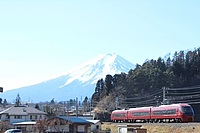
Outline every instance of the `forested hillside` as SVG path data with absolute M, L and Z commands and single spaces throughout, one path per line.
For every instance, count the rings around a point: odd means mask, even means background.
M 137 64 L 135 69 L 131 69 L 127 74 L 123 73 L 114 75 L 115 76 L 108 75 L 103 79 L 99 79 L 96 85 L 95 91 L 92 97 L 92 104 L 98 112 L 108 112 L 108 113 L 117 108 L 124 108 L 135 107 L 148 104 L 153 105 L 160 104 L 162 100 L 162 88 L 164 87 L 171 88 L 192 86 L 200 84 L 200 48 L 189 51 L 185 51 L 175 52 L 170 58 L 170 56 L 164 59 L 160 57 L 156 60 L 148 60 L 141 65 Z M 147 102 L 149 97 L 150 102 L 143 103 L 143 97 Z M 151 95 L 155 96 L 152 99 Z

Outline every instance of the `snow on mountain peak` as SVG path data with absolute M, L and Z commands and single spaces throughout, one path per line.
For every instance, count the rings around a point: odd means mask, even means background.
M 99 79 L 103 78 L 104 80 L 107 74 L 113 75 L 122 73 L 123 72 L 127 73 L 130 69 L 134 69 L 135 66 L 131 63 L 116 54 L 101 54 L 85 63 L 70 71 L 66 74 L 64 74 L 60 76 L 37 84 L 24 87 L 11 90 L 5 92 L 1 94 L 2 99 L 6 99 L 6 100 L 11 102 L 14 101 L 14 97 L 18 94 L 25 99 L 31 99 L 31 101 L 38 102 L 51 100 L 53 98 L 59 101 L 62 101 L 68 99 L 72 99 L 77 98 L 82 99 L 83 96 L 86 96 L 91 97 L 95 90 L 95 85 Z M 37 95 L 39 91 L 40 95 Z
M 127 72 L 131 69 L 129 68 L 134 68 L 134 65 L 129 62 L 118 55 L 114 53 L 115 54 L 101 54 L 94 58 L 88 61 L 74 69 L 69 72 L 66 76 L 68 76 L 69 77 L 65 84 L 59 87 L 61 88 L 67 85 L 76 80 L 78 80 L 82 82 L 83 83 L 90 81 L 90 84 L 95 84 L 99 79 L 104 78 L 108 74 L 112 75 L 121 73 L 122 72 Z

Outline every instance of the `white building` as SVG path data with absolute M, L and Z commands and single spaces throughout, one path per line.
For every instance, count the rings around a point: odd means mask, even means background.
M 24 122 L 33 121 L 41 120 L 45 119 L 46 115 L 46 113 L 35 108 L 30 107 L 26 106 L 14 106 L 12 107 L 11 107 L 7 109 L 0 112 L 0 120 L 7 120 L 12 124 L 20 122 Z
M 16 129 L 20 129 L 24 132 L 32 133 L 36 133 L 37 131 L 36 126 L 36 122 L 35 121 L 33 122 L 24 122 L 14 123 L 14 128 Z
M 92 123 L 91 126 L 91 132 L 96 132 L 94 133 L 99 132 L 101 131 L 101 126 L 102 124 L 100 120 L 86 120 Z

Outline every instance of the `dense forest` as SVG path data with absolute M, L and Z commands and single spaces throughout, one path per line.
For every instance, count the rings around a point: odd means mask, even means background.
M 127 108 L 141 106 L 146 106 L 151 105 L 162 104 L 163 92 L 162 87 L 171 88 L 179 88 L 183 87 L 199 85 L 200 83 L 200 48 L 190 51 L 185 51 L 175 52 L 170 58 L 170 55 L 164 59 L 160 57 L 156 60 L 153 59 L 145 61 L 142 65 L 136 64 L 135 68 L 130 70 L 126 75 L 126 73 L 116 74 L 113 76 L 108 74 L 104 79 L 99 79 L 96 85 L 94 94 L 92 96 L 92 105 L 97 112 L 106 112 L 110 113 L 113 110 L 120 108 Z

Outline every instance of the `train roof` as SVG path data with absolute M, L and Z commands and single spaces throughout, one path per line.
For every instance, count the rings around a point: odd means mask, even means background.
M 144 109 L 149 109 L 153 107 L 151 106 L 147 107 L 139 107 L 133 108 L 129 108 L 129 110 L 133 110 Z
M 155 109 L 161 107 L 167 107 L 165 108 L 170 107 L 174 107 L 187 106 L 191 106 L 189 104 L 185 103 L 179 103 L 177 104 L 164 105 L 156 106 L 142 107 L 131 108 L 127 109 L 115 110 L 112 112 L 124 112 L 133 110 L 137 110 L 144 109 L 142 110 L 146 109 L 149 110 L 147 109 L 154 108 Z
M 128 110 L 124 109 L 121 109 L 123 110 L 115 110 L 111 112 L 124 112 Z
M 165 107 L 178 106 L 191 106 L 189 104 L 185 103 L 179 103 L 177 104 L 164 105 L 160 105 L 159 107 Z
M 162 105 L 155 107 L 151 108 L 155 110 L 160 109 L 173 108 L 178 108 L 184 106 L 191 106 L 189 104 L 185 103 L 182 103 L 178 104 L 174 104 L 166 105 Z

